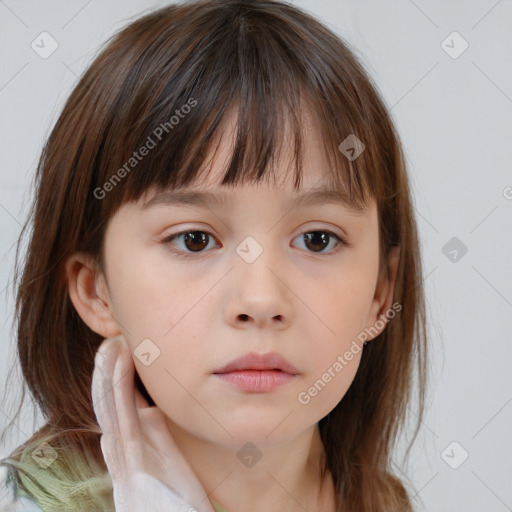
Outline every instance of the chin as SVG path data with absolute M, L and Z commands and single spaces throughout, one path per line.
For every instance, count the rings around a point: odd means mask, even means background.
M 291 440 L 301 433 L 297 429 L 297 425 L 293 425 L 293 433 L 282 425 L 278 426 L 280 422 L 264 423 L 246 422 L 243 424 L 231 424 L 225 426 L 229 434 L 222 430 L 216 429 L 215 435 L 212 436 L 212 429 L 200 436 L 211 442 L 222 445 L 226 448 L 238 451 L 248 443 L 254 444 L 257 448 L 262 449 L 274 447 Z

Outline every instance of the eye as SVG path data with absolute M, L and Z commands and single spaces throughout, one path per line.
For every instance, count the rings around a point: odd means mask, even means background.
M 171 235 L 163 240 L 163 243 L 172 245 L 171 242 L 176 239 L 181 239 L 185 246 L 185 250 L 176 250 L 172 249 L 170 250 L 178 255 L 186 257 L 194 254 L 192 253 L 199 253 L 204 252 L 203 250 L 208 244 L 208 240 L 214 237 L 209 233 L 204 231 L 194 230 L 185 230 Z
M 304 232 L 296 238 L 302 237 L 308 250 L 313 248 L 310 252 L 321 254 L 325 252 L 329 255 L 335 254 L 340 250 L 342 246 L 350 246 L 347 242 L 339 236 L 329 231 L 321 230 L 311 231 Z M 334 250 L 328 252 L 324 250 L 334 238 L 335 241 Z
M 208 247 L 208 242 L 215 238 L 210 233 L 199 230 L 183 230 L 183 231 L 173 234 L 165 238 L 162 243 L 174 246 L 173 242 L 180 239 L 184 245 L 184 248 L 175 249 L 171 248 L 171 251 L 181 257 L 188 257 L 205 252 L 204 250 Z M 329 255 L 336 254 L 344 246 L 350 247 L 349 243 L 339 236 L 329 231 L 323 230 L 317 230 L 304 232 L 295 239 L 303 237 L 308 252 Z M 334 249 L 328 252 L 324 249 L 334 242 Z

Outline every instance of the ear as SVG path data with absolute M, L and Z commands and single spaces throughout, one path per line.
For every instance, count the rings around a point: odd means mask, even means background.
M 366 341 L 373 339 L 379 335 L 385 328 L 387 321 L 385 314 L 392 306 L 393 295 L 398 266 L 400 257 L 401 246 L 392 246 L 389 252 L 388 259 L 388 268 L 382 268 L 379 277 L 376 288 L 375 293 L 369 312 L 367 320 L 366 327 L 373 336 L 366 339 Z M 382 317 L 383 322 L 377 322 Z M 381 328 L 377 326 L 383 324 Z
M 105 338 L 112 337 L 122 334 L 117 323 L 114 318 L 106 281 L 102 273 L 98 271 L 91 256 L 83 253 L 74 253 L 67 261 L 65 267 L 70 298 L 77 312 L 82 319 L 92 330 Z

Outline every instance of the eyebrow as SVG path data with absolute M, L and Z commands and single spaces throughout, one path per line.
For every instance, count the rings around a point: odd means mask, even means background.
M 159 193 L 143 204 L 142 209 L 148 210 L 158 206 L 195 206 L 213 208 L 232 204 L 232 192 L 223 192 L 216 194 L 206 191 L 191 190 L 183 191 L 166 191 Z M 287 204 L 290 208 L 303 208 L 325 204 L 333 204 L 340 205 L 347 209 L 350 213 L 356 216 L 361 216 L 365 214 L 366 207 L 355 204 L 351 204 L 340 191 L 331 189 L 313 189 L 291 198 Z

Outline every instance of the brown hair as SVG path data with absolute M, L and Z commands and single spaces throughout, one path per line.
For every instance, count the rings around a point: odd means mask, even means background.
M 331 168 L 325 171 L 333 186 L 344 191 L 352 205 L 365 205 L 370 197 L 375 197 L 379 214 L 380 256 L 382 270 L 391 246 L 402 246 L 393 300 L 403 306 L 381 334 L 365 347 L 356 377 L 343 399 L 319 424 L 328 467 L 332 473 L 340 507 L 345 512 L 405 512 L 413 508 L 404 484 L 392 473 L 392 455 L 396 439 L 406 420 L 415 367 L 418 375 L 417 422 L 407 455 L 418 432 L 423 415 L 428 366 L 425 305 L 419 244 L 404 156 L 396 129 L 376 88 L 347 43 L 305 12 L 286 2 L 267 0 L 200 0 L 166 7 L 140 17 L 113 37 L 77 83 L 44 147 L 35 178 L 36 192 L 32 209 L 18 241 L 15 275 L 18 356 L 26 384 L 48 422 L 5 461 L 20 470 L 19 487 L 33 495 L 50 510 L 63 510 L 72 502 L 76 508 L 86 494 L 58 492 L 36 486 L 30 464 L 27 448 L 37 446 L 45 435 L 60 456 L 50 468 L 56 476 L 81 483 L 105 470 L 90 393 L 94 356 L 103 339 L 82 321 L 69 299 L 64 269 L 66 259 L 79 250 L 90 254 L 102 269 L 102 243 L 107 222 L 124 202 L 138 199 L 150 188 L 184 186 L 196 180 L 230 108 L 238 113 L 235 145 L 222 182 L 225 186 L 267 177 L 282 144 L 285 120 L 293 127 L 296 188 L 300 187 L 303 139 L 300 114 L 305 106 L 318 118 Z M 353 161 L 337 148 L 352 133 L 364 142 L 365 150 Z M 30 221 L 34 223 L 21 275 L 18 262 L 21 241 Z M 69 462 L 73 453 L 92 464 L 80 473 Z M 131 160 L 138 148 L 150 146 L 149 139 L 156 143 L 142 159 Z M 139 378 L 137 386 L 148 397 Z

